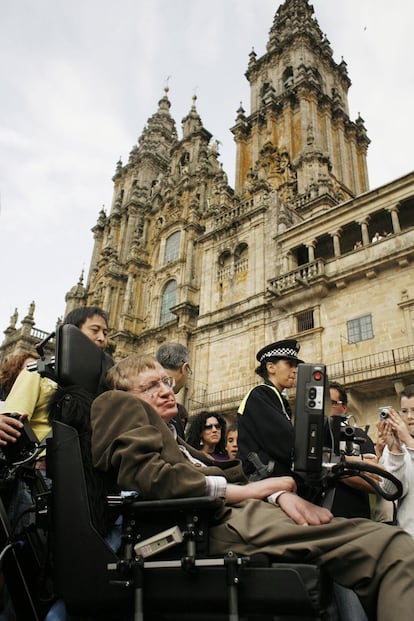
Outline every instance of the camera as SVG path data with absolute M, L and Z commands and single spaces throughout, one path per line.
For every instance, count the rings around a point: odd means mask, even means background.
M 381 420 L 385 420 L 389 418 L 389 414 L 391 409 L 391 406 L 383 406 L 379 408 L 378 409 L 379 415 L 379 419 Z
M 26 419 L 21 419 L 20 415 L 16 413 L 11 413 L 6 416 L 19 420 L 23 423 L 23 428 L 19 428 L 20 435 L 13 444 L 11 441 L 1 448 L 8 466 L 15 466 L 20 465 L 29 461 L 36 455 L 40 444 L 29 423 Z

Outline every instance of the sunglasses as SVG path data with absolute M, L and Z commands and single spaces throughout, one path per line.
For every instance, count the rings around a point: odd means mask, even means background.
M 219 430 L 221 429 L 221 424 L 219 423 L 215 423 L 217 424 L 206 424 L 204 427 L 205 430 L 212 430 L 213 428 Z

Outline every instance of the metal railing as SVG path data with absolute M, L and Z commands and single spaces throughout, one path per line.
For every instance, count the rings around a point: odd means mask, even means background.
M 327 372 L 329 380 L 335 380 L 346 386 L 352 384 L 360 382 L 370 382 L 377 379 L 403 375 L 411 372 L 414 376 L 414 344 L 404 347 L 393 349 L 387 351 L 333 363 L 327 365 Z M 191 414 L 195 414 L 202 410 L 227 410 L 236 409 L 249 390 L 259 382 L 252 383 L 225 389 L 210 393 L 205 390 L 195 392 L 189 399 L 188 407 Z
M 206 391 L 200 391 L 192 395 L 192 396 L 189 400 L 189 410 L 192 415 L 203 410 L 211 410 L 216 407 L 218 410 L 225 409 L 237 408 L 243 398 L 251 388 L 257 385 L 258 382 L 254 382 L 246 385 L 233 387 L 210 393 Z
M 367 381 L 384 377 L 403 374 L 414 370 L 414 345 L 410 345 L 399 348 L 393 349 L 383 352 L 368 355 L 327 365 L 328 377 L 346 384 L 350 384 L 362 381 Z

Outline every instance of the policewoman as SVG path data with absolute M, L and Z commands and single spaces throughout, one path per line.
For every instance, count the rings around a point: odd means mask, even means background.
M 298 358 L 300 347 L 296 340 L 291 339 L 274 342 L 264 347 L 257 353 L 256 358 L 259 364 L 254 371 L 264 380 L 263 384 L 256 386 L 245 396 L 238 409 L 238 457 L 242 462 L 244 472 L 248 476 L 258 477 L 258 470 L 271 476 L 292 476 L 292 452 L 294 444 L 294 432 L 291 416 L 291 410 L 287 399 L 283 393 L 285 389 L 292 388 L 295 384 L 298 364 L 304 362 Z M 255 456 L 259 457 L 259 462 L 254 465 Z

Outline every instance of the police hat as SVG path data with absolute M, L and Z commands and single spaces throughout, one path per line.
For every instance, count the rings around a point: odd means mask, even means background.
M 298 359 L 297 355 L 300 349 L 299 343 L 293 339 L 283 340 L 275 342 L 264 347 L 256 354 L 256 358 L 260 364 L 263 361 L 271 361 L 274 359 L 280 359 L 295 360 L 298 364 L 305 361 Z

